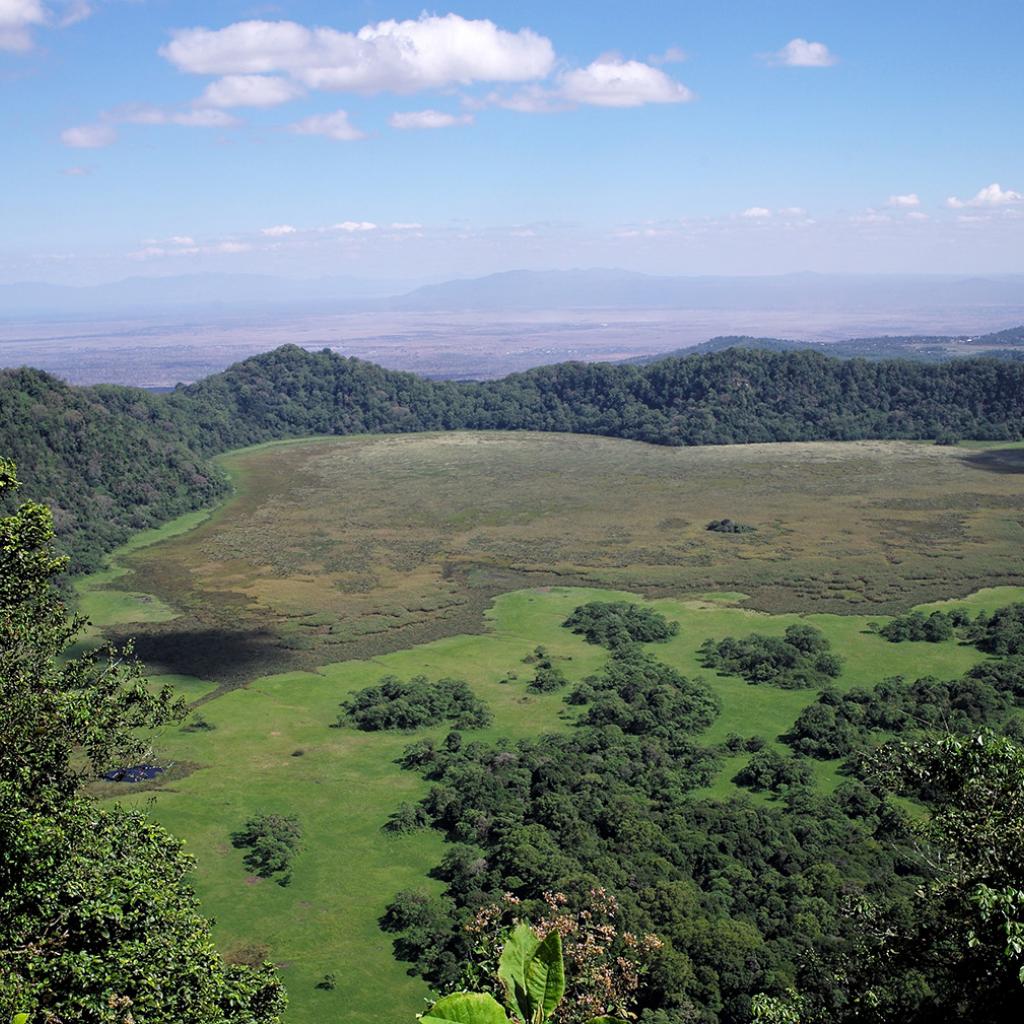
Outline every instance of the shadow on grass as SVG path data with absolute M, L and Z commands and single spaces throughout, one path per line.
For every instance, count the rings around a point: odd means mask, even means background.
M 294 668 L 294 659 L 290 652 L 278 646 L 272 633 L 260 630 L 236 630 L 208 627 L 192 629 L 172 628 L 166 629 L 152 628 L 135 633 L 135 654 L 149 666 L 159 665 L 171 673 L 190 675 L 215 681 L 221 690 L 240 685 L 253 678 Z
M 975 452 L 964 457 L 964 462 L 972 467 L 999 474 L 1024 474 L 1024 448 L 1008 448 Z

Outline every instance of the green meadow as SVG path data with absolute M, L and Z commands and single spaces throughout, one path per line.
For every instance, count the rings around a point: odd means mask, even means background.
M 365 733 L 335 725 L 341 700 L 386 674 L 464 678 L 495 714 L 492 726 L 466 735 L 475 739 L 522 738 L 573 727 L 575 713 L 559 694 L 528 694 L 532 648 L 542 643 L 572 682 L 598 670 L 608 654 L 561 627 L 568 613 L 587 600 L 629 599 L 644 602 L 681 624 L 678 635 L 650 651 L 685 674 L 704 677 L 722 698 L 722 714 L 699 740 L 714 745 L 733 732 L 776 742 L 816 693 L 755 686 L 701 667 L 696 651 L 705 638 L 781 633 L 795 620 L 823 630 L 845 663 L 838 687 L 870 686 L 885 676 L 957 676 L 984 656 L 959 642 L 890 644 L 868 628 L 891 612 L 943 596 L 975 612 L 1022 600 L 1020 479 L 978 469 L 960 452 L 908 444 L 743 446 L 745 450 L 667 449 L 595 438 L 560 439 L 562 474 L 550 435 L 424 436 L 299 442 L 251 449 L 228 456 L 237 495 L 211 514 L 187 516 L 116 553 L 107 571 L 79 583 L 80 606 L 101 633 L 138 636 L 155 684 L 167 682 L 195 705 L 207 728 L 167 727 L 155 738 L 155 756 L 170 769 L 153 787 L 103 786 L 98 794 L 147 805 L 196 858 L 196 886 L 228 959 L 277 961 L 290 994 L 289 1023 L 411 1021 L 429 991 L 399 963 L 377 921 L 398 889 L 439 889 L 429 874 L 445 847 L 436 832 L 389 835 L 381 827 L 400 802 L 421 798 L 429 784 L 394 763 L 408 744 L 425 736 L 444 737 L 446 726 L 406 733 Z M 249 876 L 229 834 L 259 812 L 295 815 L 305 831 L 288 886 Z M 729 758 L 703 797 L 735 795 L 731 778 L 749 755 Z M 753 535 L 708 535 L 703 524 L 726 515 L 758 528 Z M 927 534 L 896 558 L 894 537 L 916 524 Z M 821 786 L 837 784 L 836 764 L 814 763 Z M 987 565 L 990 577 L 1013 585 L 979 589 Z M 337 975 L 335 990 L 316 988 L 326 973 Z M 815 601 L 815 573 L 827 583 Z M 240 651 L 243 662 L 221 670 Z

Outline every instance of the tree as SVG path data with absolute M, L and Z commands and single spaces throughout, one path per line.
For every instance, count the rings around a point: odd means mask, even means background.
M 39 1024 L 84 1020 L 113 1024 L 177 1024 L 183 1020 L 217 1024 L 273 1024 L 284 1008 L 284 995 L 270 964 L 257 969 L 226 966 L 218 955 L 187 878 L 192 867 L 179 842 L 139 812 L 102 809 L 82 793 L 84 784 L 109 768 L 138 761 L 146 752 L 144 729 L 183 717 L 184 708 L 167 689 L 152 694 L 129 650 L 103 649 L 77 657 L 63 657 L 84 623 L 68 614 L 52 582 L 67 564 L 53 552 L 53 520 L 46 507 L 29 501 L 0 518 L 0 1021 L 26 1011 Z M 0 458 L 0 507 L 9 507 L 18 484 L 13 463 Z

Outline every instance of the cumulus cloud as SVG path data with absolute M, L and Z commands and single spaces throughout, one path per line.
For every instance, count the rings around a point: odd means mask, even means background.
M 80 21 L 89 16 L 91 9 L 86 0 L 56 0 L 47 4 L 41 0 L 0 0 L 0 50 L 23 52 L 32 49 L 34 43 L 32 30 L 45 27 L 62 28 Z
M 333 225 L 333 230 L 338 230 L 350 233 L 365 232 L 377 230 L 377 224 L 366 221 L 357 222 L 353 221 L 346 221 Z
M 826 44 L 819 42 L 813 42 L 798 37 L 791 40 L 779 50 L 766 56 L 769 63 L 781 66 L 794 67 L 828 67 L 838 63 L 838 57 L 831 52 Z
M 916 193 L 910 193 L 899 195 L 891 195 L 887 202 L 888 206 L 894 208 L 914 208 L 920 206 L 921 201 Z
M 601 57 L 586 67 L 565 72 L 559 78 L 558 92 L 561 98 L 573 103 L 612 107 L 635 107 L 650 103 L 682 103 L 693 99 L 693 94 L 687 87 L 676 81 L 659 69 L 635 60 L 624 61 L 615 57 Z
M 193 247 L 196 245 L 195 241 L 191 236 L 177 235 L 170 238 L 171 243 L 178 246 Z
M 261 229 L 261 234 L 268 237 L 281 237 L 297 233 L 297 228 L 288 224 L 282 224 Z
M 303 95 L 303 90 L 297 83 L 281 77 L 262 75 L 227 75 L 208 85 L 197 105 L 221 108 L 244 107 L 271 107 L 293 100 Z
M 551 41 L 529 29 L 506 31 L 488 20 L 470 20 L 455 14 L 440 16 L 424 14 L 415 20 L 390 20 L 364 26 L 355 34 L 322 27 L 311 29 L 294 22 L 254 20 L 234 23 L 220 30 L 197 28 L 177 30 L 159 53 L 181 70 L 196 74 L 231 75 L 286 73 L 309 88 L 373 93 L 387 91 L 402 93 L 479 82 L 520 82 L 546 77 L 554 65 L 555 56 Z
M 456 115 L 431 109 L 421 111 L 409 112 L 396 112 L 388 119 L 391 127 L 402 130 L 413 129 L 432 129 L 471 124 L 474 118 L 470 114 Z
M 906 214 L 906 220 L 919 221 L 926 221 L 930 219 L 928 214 L 918 211 L 911 211 Z
M 992 183 L 978 191 L 974 197 L 965 200 L 954 196 L 947 197 L 946 204 L 950 209 L 960 209 L 966 207 L 991 207 L 1006 206 L 1024 201 L 1024 196 L 1019 192 L 1009 189 L 1005 190 L 997 183 Z
M 779 215 L 786 217 L 801 217 L 805 216 L 807 211 L 803 208 L 794 206 L 792 207 L 785 207 L 778 210 Z
M 365 134 L 350 123 L 348 112 L 340 110 L 329 114 L 313 115 L 289 126 L 290 130 L 296 134 L 309 135 L 322 135 L 337 141 L 355 141 L 365 138 Z
M 766 219 L 772 217 L 772 211 L 767 208 L 755 206 L 748 208 L 742 212 L 741 216 L 750 219 Z
M 64 145 L 73 148 L 101 148 L 112 144 L 117 138 L 117 132 L 115 126 L 106 122 L 97 123 L 75 126 L 62 131 L 60 138 Z

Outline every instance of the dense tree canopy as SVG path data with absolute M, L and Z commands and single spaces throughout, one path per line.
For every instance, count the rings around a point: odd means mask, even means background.
M 272 969 L 231 968 L 221 961 L 187 879 L 192 866 L 179 842 L 138 812 L 103 809 L 82 794 L 82 785 L 108 768 L 135 762 L 145 750 L 144 728 L 181 717 L 169 691 L 152 694 L 128 651 L 103 650 L 73 658 L 61 658 L 82 624 L 68 615 L 52 589 L 52 579 L 64 566 L 52 551 L 52 524 L 48 509 L 28 501 L 0 519 L 0 1021 L 26 1011 L 40 1024 L 77 1021 L 113 1024 L 175 1024 L 188 1020 L 220 1024 L 271 1024 L 279 1019 L 284 999 Z M 0 459 L 0 501 L 9 500 L 16 486 L 13 464 Z

